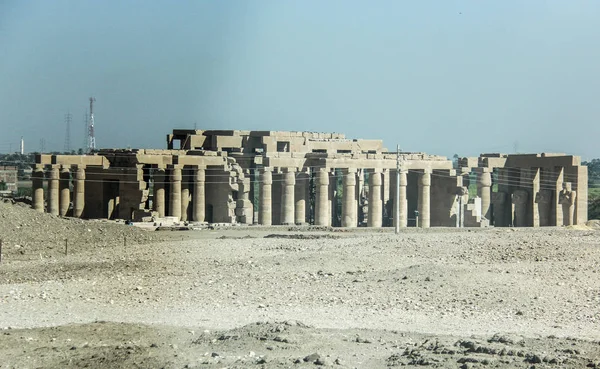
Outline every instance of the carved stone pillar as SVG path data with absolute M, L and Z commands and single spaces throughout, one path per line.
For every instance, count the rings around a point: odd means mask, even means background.
M 50 169 L 48 172 L 48 213 L 55 215 L 59 215 L 59 165 L 51 165 Z
M 527 207 L 528 199 L 529 195 L 527 191 L 523 190 L 516 190 L 512 193 L 513 215 L 512 213 L 513 227 L 527 227 Z
M 193 221 L 200 222 L 205 222 L 205 200 L 206 199 L 205 192 L 205 168 L 200 166 L 199 166 L 194 169 L 194 191 L 192 199 L 193 203 Z
M 383 203 L 382 194 L 382 190 L 381 190 L 383 182 L 382 178 L 382 174 L 379 169 L 375 169 L 370 173 L 369 180 L 369 192 L 368 215 L 367 225 L 370 227 L 382 227 L 383 212 L 382 203 Z
M 506 218 L 506 209 L 507 203 L 506 205 L 507 194 L 504 192 L 497 192 L 493 193 L 492 200 L 493 205 L 494 213 L 493 219 L 495 227 L 504 227 L 508 226 L 510 222 Z
M 154 171 L 153 176 L 154 185 L 153 183 L 154 190 L 153 206 L 159 217 L 165 217 L 165 168 L 159 168 Z
M 296 179 L 295 194 L 295 211 L 294 216 L 295 220 L 295 224 L 300 225 L 306 224 L 306 197 L 309 178 L 308 174 L 303 172 L 299 172 Z
M 265 225 L 272 225 L 272 175 L 271 168 L 263 168 L 261 176 L 261 186 L 260 201 L 259 218 L 260 224 Z
M 574 224 L 574 207 L 577 195 L 575 191 L 572 190 L 572 186 L 570 182 L 563 182 L 562 189 L 559 194 L 559 202 L 562 206 L 563 220 L 563 226 L 569 226 Z
M 418 206 L 419 216 L 419 226 L 422 228 L 430 228 L 430 200 L 431 178 L 431 173 L 425 170 L 420 176 L 418 184 L 419 192 Z
M 331 218 L 329 212 L 329 174 L 326 170 L 322 169 L 317 171 L 316 176 L 316 187 L 315 210 L 315 224 L 319 226 L 329 226 Z
M 32 176 L 32 185 L 33 189 L 32 204 L 33 209 L 39 212 L 44 212 L 44 193 L 43 189 L 44 169 L 42 165 L 35 164 Z
M 539 222 L 539 227 L 547 226 L 551 226 L 552 204 L 552 196 L 553 194 L 551 190 L 542 189 L 537 192 L 534 202 L 537 206 L 537 211 L 538 213 L 537 218 Z
M 170 213 L 169 215 L 174 217 L 181 218 L 181 191 L 182 171 L 181 166 L 177 165 L 170 166 L 171 172 L 170 200 L 169 209 Z
M 86 175 L 84 166 L 78 165 L 75 172 L 75 177 L 73 193 L 73 217 L 80 218 L 83 216 L 85 207 L 85 183 Z
M 343 180 L 343 188 L 342 211 L 342 227 L 357 227 L 357 213 L 356 190 L 356 169 L 352 168 L 344 169 Z

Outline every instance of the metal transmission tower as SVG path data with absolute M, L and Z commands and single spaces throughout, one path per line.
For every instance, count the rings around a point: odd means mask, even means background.
M 72 115 L 69 111 L 65 116 L 66 131 L 65 136 L 64 148 L 64 152 L 69 153 L 71 152 L 71 145 L 70 141 L 71 129 Z
M 88 153 L 90 153 L 96 150 L 96 144 L 94 128 L 94 124 L 93 103 L 96 101 L 94 97 L 90 97 L 89 99 L 90 103 L 89 119 L 88 132 L 88 144 L 87 149 Z

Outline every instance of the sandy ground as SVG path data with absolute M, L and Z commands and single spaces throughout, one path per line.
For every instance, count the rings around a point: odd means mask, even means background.
M 321 232 L 272 228 L 242 227 L 231 229 L 176 232 L 152 232 L 155 241 L 124 246 L 119 243 L 91 247 L 84 242 L 70 246 L 68 256 L 59 248 L 30 247 L 27 253 L 10 251 L 12 244 L 5 242 L 5 256 L 0 266 L 0 368 L 67 367 L 123 368 L 256 367 L 311 367 L 370 368 L 394 366 L 460 368 L 600 367 L 600 233 L 594 230 L 544 229 L 425 230 L 407 229 L 400 233 L 355 231 Z

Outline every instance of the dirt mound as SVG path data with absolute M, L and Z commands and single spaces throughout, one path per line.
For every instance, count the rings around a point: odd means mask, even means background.
M 565 228 L 572 230 L 593 230 L 594 228 L 586 224 L 577 224 L 579 225 L 574 225 L 566 226 Z
M 269 234 L 263 238 L 271 238 L 294 239 L 307 240 L 322 239 L 338 239 L 342 237 L 330 234 Z
M 600 230 L 600 220 L 596 219 L 592 220 L 589 220 L 586 224 L 586 226 L 592 229 L 599 230 Z
M 48 258 L 57 253 L 63 253 L 67 242 L 69 253 L 75 253 L 84 248 L 113 246 L 139 244 L 162 240 L 166 237 L 120 223 L 96 220 L 92 221 L 73 218 L 64 218 L 45 213 L 40 213 L 32 209 L 25 204 L 18 203 L 0 203 L 0 238 L 3 243 L 3 257 L 23 260 L 40 257 L 40 253 L 45 253 Z
M 83 368 L 188 368 L 211 367 L 253 368 L 326 367 L 353 368 L 411 367 L 464 368 L 510 368 L 539 366 L 546 368 L 599 368 L 598 342 L 558 337 L 522 338 L 515 342 L 495 334 L 493 338 L 479 337 L 461 337 L 381 330 L 361 329 L 317 329 L 292 320 L 276 323 L 256 323 L 226 331 L 211 331 L 202 329 L 101 322 L 32 329 L 4 330 L 0 336 L 0 354 L 6 367 Z

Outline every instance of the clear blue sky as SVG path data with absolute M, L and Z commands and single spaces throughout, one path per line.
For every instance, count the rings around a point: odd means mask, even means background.
M 160 1 L 0 0 L 0 152 L 15 151 L 21 136 L 25 137 L 27 151 L 38 150 L 41 137 L 49 150 L 62 150 L 65 136 L 64 114 L 73 113 L 71 140 L 74 149 L 83 145 L 83 118 L 90 94 L 96 97 L 95 115 L 98 147 L 165 147 L 165 135 L 173 128 L 222 129 L 279 130 L 302 130 L 345 133 L 350 138 L 381 138 L 390 150 L 399 142 L 404 150 L 446 155 L 476 155 L 482 152 L 513 152 L 516 142 L 520 152 L 564 152 L 581 155 L 585 159 L 600 157 L 598 146 L 600 109 L 600 0 L 404 1 L 263 0 L 247 1 Z

